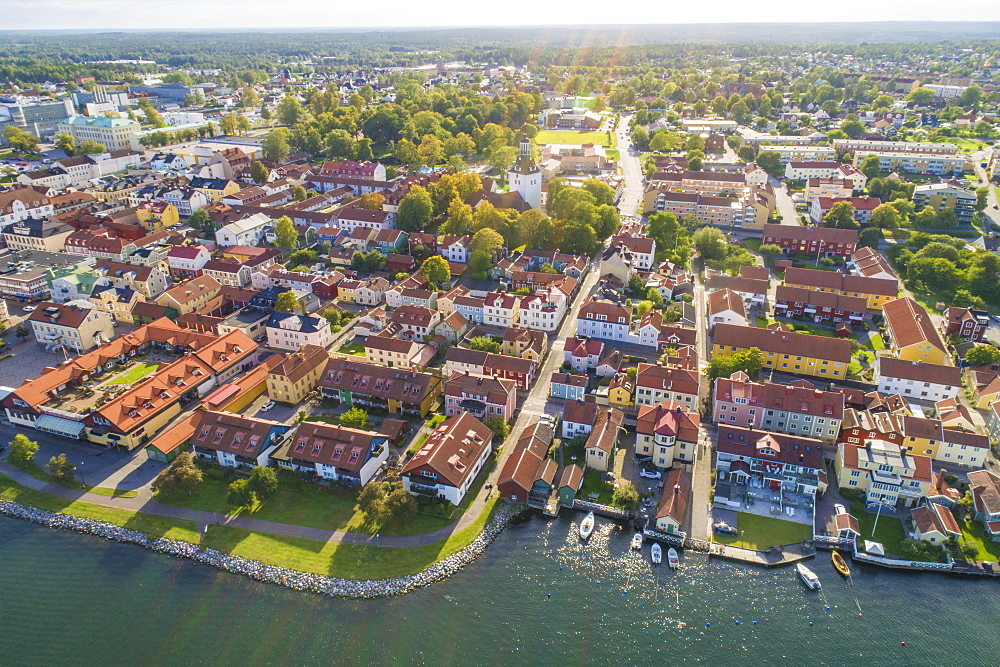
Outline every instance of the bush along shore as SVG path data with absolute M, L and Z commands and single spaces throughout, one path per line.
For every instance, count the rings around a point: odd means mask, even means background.
M 365 581 L 343 579 L 293 570 L 223 553 L 216 550 L 181 541 L 151 536 L 143 532 L 129 529 L 108 523 L 44 510 L 10 501 L 0 501 L 0 514 L 49 527 L 92 535 L 122 543 L 138 545 L 159 553 L 185 558 L 235 574 L 240 574 L 262 582 L 284 586 L 291 589 L 338 597 L 357 599 L 378 598 L 403 594 L 447 578 L 483 554 L 486 548 L 523 509 L 507 504 L 500 507 L 481 533 L 466 547 L 416 574 L 392 579 Z

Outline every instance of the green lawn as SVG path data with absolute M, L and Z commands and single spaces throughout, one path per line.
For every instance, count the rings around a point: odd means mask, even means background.
M 137 363 L 125 372 L 118 376 L 110 380 L 105 384 L 112 385 L 133 384 L 139 380 L 154 372 L 159 366 L 159 364 L 151 364 Z
M 469 527 L 441 541 L 425 546 L 398 548 L 380 548 L 372 546 L 349 545 L 257 533 L 227 526 L 210 526 L 202 544 L 228 553 L 298 570 L 350 579 L 378 579 L 403 576 L 416 573 L 464 548 L 478 536 L 495 508 L 498 499 L 494 498 L 488 502 L 482 515 Z
M 851 503 L 850 513 L 858 519 L 862 540 L 873 540 L 882 544 L 886 553 L 896 555 L 900 554 L 902 542 L 906 537 L 901 520 L 894 517 L 878 516 L 877 527 L 873 539 L 872 530 L 876 523 L 876 514 L 867 511 L 863 502 L 855 501 Z
M 875 351 L 877 351 L 886 349 L 883 338 L 877 330 L 871 330 L 869 334 L 867 347 Z
M 744 246 L 750 250 L 754 252 L 758 252 L 762 244 L 760 239 L 752 238 L 748 238 L 741 241 Z
M 835 332 L 825 328 L 793 319 L 781 319 L 782 322 L 789 325 L 798 333 L 805 333 L 818 336 L 829 337 L 836 337 Z
M 338 350 L 340 353 L 349 354 L 365 357 L 366 353 L 364 345 L 357 343 L 353 343 L 344 346 Z
M 737 512 L 737 528 L 740 534 L 735 536 L 715 534 L 713 538 L 716 542 L 739 547 L 757 550 L 765 550 L 773 546 L 793 544 L 812 538 L 812 528 L 808 525 L 749 513 Z
M 111 497 L 134 497 L 138 495 L 138 492 L 133 490 L 123 490 L 115 488 L 89 486 L 75 481 L 69 482 L 59 482 L 45 469 L 32 462 L 33 463 L 15 464 L 19 469 L 38 480 L 59 485 L 69 489 L 88 492 Z
M 1000 561 L 1000 543 L 994 542 L 985 536 L 983 527 L 981 523 L 972 519 L 971 514 L 957 521 L 961 527 L 964 541 L 977 547 L 977 553 L 975 560 L 984 561 L 982 560 Z
M 542 130 L 537 133 L 534 139 L 535 144 L 541 145 L 548 144 L 578 144 L 591 143 L 601 145 L 607 147 L 614 147 L 613 135 L 609 136 L 609 132 L 597 131 L 548 130 Z
M 182 493 L 168 494 L 156 493 L 154 499 L 162 504 L 214 512 L 235 514 L 270 521 L 316 528 L 374 534 L 377 528 L 366 523 L 353 498 L 301 480 L 296 475 L 283 471 L 279 475 L 279 487 L 275 495 L 257 506 L 253 511 L 233 509 L 226 499 L 230 479 L 215 479 L 206 475 L 193 494 L 189 495 Z M 448 524 L 446 520 L 419 514 L 404 523 L 392 523 L 377 529 L 379 533 L 387 535 L 413 535 L 434 531 Z
M 776 321 L 774 318 L 770 317 L 756 316 L 755 320 L 757 328 L 765 328 L 771 324 L 775 323 Z
M 197 524 L 192 521 L 167 518 L 126 510 L 105 507 L 85 502 L 73 501 L 39 492 L 22 486 L 0 474 L 0 500 L 10 500 L 39 508 L 79 517 L 94 519 L 145 532 L 151 535 L 186 541 L 197 544 L 200 540 Z
M 607 505 L 611 505 L 614 490 L 613 486 L 602 479 L 603 472 L 593 469 L 585 471 L 583 484 L 577 496 L 579 498 L 586 501 L 591 501 L 590 494 L 595 492 L 600 495 L 596 502 Z M 581 465 L 585 462 L 581 459 L 576 462 Z
M 615 149 L 609 149 L 605 151 L 609 160 L 612 160 L 616 162 L 620 161 L 620 151 Z

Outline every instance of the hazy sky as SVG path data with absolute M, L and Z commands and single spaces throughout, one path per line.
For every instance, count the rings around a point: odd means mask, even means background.
M 0 29 L 191 28 L 233 27 L 331 27 L 592 24 L 598 25 L 652 23 L 775 22 L 921 20 L 1000 20 L 1000 3 L 996 0 L 970 0 L 961 3 L 961 13 L 942 12 L 942 2 L 929 0 L 886 1 L 846 0 L 831 3 L 779 0 L 765 3 L 742 0 L 714 0 L 710 2 L 665 2 L 661 0 L 638 0 L 554 2 L 515 0 L 495 2 L 445 0 L 416 2 L 412 0 L 376 0 L 368 2 L 325 0 L 0 0 Z

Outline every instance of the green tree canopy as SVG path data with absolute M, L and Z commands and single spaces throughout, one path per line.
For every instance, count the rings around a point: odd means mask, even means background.
M 434 255 L 425 259 L 421 266 L 421 273 L 426 278 L 433 288 L 438 288 L 452 277 L 448 261 L 443 257 L 439 255 Z

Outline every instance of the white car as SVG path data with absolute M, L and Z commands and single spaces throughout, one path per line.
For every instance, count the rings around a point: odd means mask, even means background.
M 838 503 L 834 505 L 835 512 L 837 515 L 846 514 L 847 512 L 846 507 L 842 504 Z
M 24 306 L 22 309 L 23 312 L 29 313 L 34 312 L 35 308 L 34 306 Z
M 660 479 L 662 475 L 659 471 L 642 469 L 640 471 L 640 476 L 644 478 L 651 479 Z
M 261 412 L 265 412 L 269 411 L 275 407 L 276 403 L 273 401 L 268 401 L 262 405 L 260 409 Z

